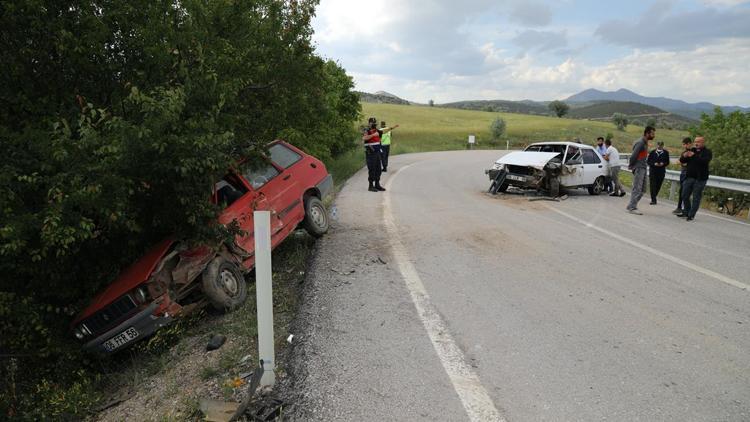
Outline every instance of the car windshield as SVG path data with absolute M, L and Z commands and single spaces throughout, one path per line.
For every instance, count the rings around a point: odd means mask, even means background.
M 527 147 L 524 151 L 537 152 L 554 152 L 559 153 L 558 157 L 562 158 L 562 154 L 565 150 L 566 145 L 554 144 L 534 144 Z

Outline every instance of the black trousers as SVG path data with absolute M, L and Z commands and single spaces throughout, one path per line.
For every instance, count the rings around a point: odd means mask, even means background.
M 683 192 L 682 196 L 683 208 L 683 213 L 693 219 L 700 207 L 703 191 L 707 183 L 707 180 L 700 180 L 693 178 L 686 178 L 683 184 Z
M 373 183 L 379 184 L 379 182 L 382 170 L 381 165 L 381 148 L 378 144 L 374 146 L 369 146 L 365 147 L 365 152 L 366 160 L 368 171 L 368 180 L 371 184 Z
M 381 145 L 381 154 L 382 170 L 386 170 L 388 166 L 388 160 L 390 148 L 390 145 Z
M 656 203 L 658 195 L 663 183 L 665 176 L 665 172 L 657 170 L 651 172 L 649 177 L 650 181 L 650 187 L 651 201 Z
M 686 172 L 682 171 L 680 175 L 678 199 L 677 208 L 678 209 L 682 210 L 683 208 L 683 198 L 682 200 L 683 192 L 683 185 L 686 178 Z

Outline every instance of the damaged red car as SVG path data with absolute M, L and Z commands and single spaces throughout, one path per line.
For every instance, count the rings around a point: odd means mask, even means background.
M 285 142 L 276 141 L 269 145 L 269 153 L 261 166 L 241 172 L 230 172 L 214 186 L 212 200 L 224 206 L 218 220 L 223 225 L 236 220 L 244 233 L 232 242 L 227 242 L 218 250 L 207 247 L 189 248 L 183 243 L 170 239 L 165 240 L 155 246 L 136 262 L 126 269 L 79 314 L 71 324 L 73 335 L 82 343 L 85 350 L 93 352 L 113 353 L 147 337 L 179 316 L 206 305 L 210 305 L 219 310 L 231 310 L 241 305 L 246 299 L 247 289 L 244 275 L 254 268 L 253 210 L 267 210 L 271 212 L 271 241 L 274 248 L 301 224 L 312 236 L 319 237 L 328 232 L 329 218 L 323 202 L 332 193 L 333 179 L 322 162 Z

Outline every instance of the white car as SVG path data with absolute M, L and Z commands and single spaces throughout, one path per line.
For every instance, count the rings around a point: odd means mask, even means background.
M 570 142 L 542 142 L 529 145 L 525 150 L 511 152 L 497 160 L 491 169 L 485 171 L 491 181 L 489 193 L 504 192 L 510 185 L 525 189 L 546 190 L 554 197 L 559 196 L 561 189 L 586 188 L 591 195 L 599 195 L 604 189 L 605 178 L 608 174 L 608 164 L 593 146 Z

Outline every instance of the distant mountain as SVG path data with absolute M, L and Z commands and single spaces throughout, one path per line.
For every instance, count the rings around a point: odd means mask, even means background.
M 626 89 L 620 89 L 616 91 L 602 91 L 595 89 L 588 89 L 571 96 L 564 101 L 570 103 L 578 103 L 598 101 L 609 101 L 632 102 L 645 104 L 659 108 L 667 111 L 694 119 L 699 119 L 702 112 L 712 113 L 716 105 L 706 102 L 690 103 L 680 100 L 662 97 L 646 97 Z M 722 110 L 726 112 L 732 112 L 738 110 L 745 112 L 750 112 L 750 108 L 746 108 L 735 106 L 721 106 Z
M 550 113 L 547 107 L 541 103 L 531 101 L 527 100 L 523 101 L 491 100 L 474 100 L 472 101 L 464 101 L 440 104 L 439 107 L 496 112 L 517 113 L 539 115 L 549 115 Z
M 599 118 L 610 118 L 615 113 L 621 113 L 630 116 L 643 116 L 662 115 L 669 114 L 668 112 L 656 107 L 640 103 L 627 101 L 601 101 L 583 107 L 571 109 L 566 117 L 586 119 Z
M 359 95 L 362 102 L 374 103 L 395 104 L 407 105 L 412 104 L 408 101 L 386 92 L 384 91 L 379 91 L 373 94 L 371 93 L 355 91 Z

